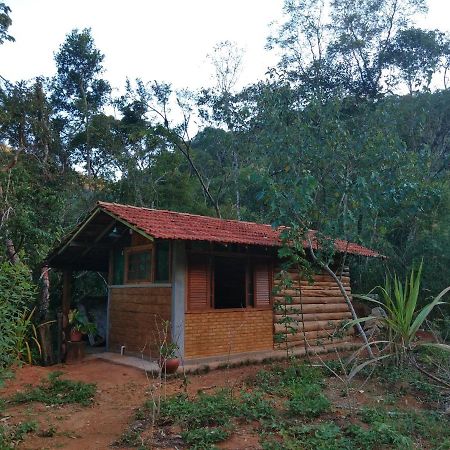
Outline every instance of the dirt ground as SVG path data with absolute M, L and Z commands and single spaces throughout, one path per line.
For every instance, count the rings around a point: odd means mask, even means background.
M 0 398 L 6 399 L 18 391 L 23 391 L 27 385 L 36 385 L 52 371 L 60 371 L 64 373 L 63 378 L 97 383 L 97 392 L 93 405 L 86 407 L 77 405 L 47 406 L 35 403 L 7 407 L 4 417 L 10 423 L 33 421 L 38 422 L 41 433 L 52 429 L 52 437 L 43 437 L 33 433 L 28 434 L 18 448 L 31 450 L 44 449 L 80 449 L 93 450 L 110 448 L 111 444 L 119 438 L 133 418 L 135 410 L 143 405 L 148 396 L 147 391 L 151 382 L 142 370 L 110 363 L 99 359 L 94 359 L 79 364 L 54 366 L 50 368 L 26 366 L 16 370 L 14 378 L 8 381 L 0 393 Z M 188 392 L 195 393 L 201 390 L 208 391 L 217 387 L 240 383 L 262 368 L 256 365 L 230 369 L 218 370 L 201 375 L 189 375 Z M 241 436 L 236 436 L 222 448 L 259 448 L 257 436 L 253 436 L 250 429 Z M 174 378 L 167 383 L 167 395 L 181 390 L 181 378 Z
M 97 392 L 93 405 L 86 407 L 78 405 L 48 406 L 38 403 L 30 403 L 16 406 L 8 405 L 1 419 L 10 424 L 32 421 L 39 423 L 39 433 L 29 433 L 17 448 L 24 449 L 84 449 L 88 450 L 107 449 L 125 432 L 130 424 L 134 424 L 135 412 L 150 396 L 148 392 L 152 382 L 142 370 L 115 364 L 97 358 L 73 365 L 54 366 L 50 368 L 38 367 L 23 367 L 15 371 L 15 375 L 0 392 L 0 398 L 7 399 L 16 392 L 22 391 L 29 385 L 36 385 L 52 371 L 63 371 L 63 378 L 97 383 Z M 211 392 L 217 388 L 224 387 L 242 389 L 265 365 L 250 365 L 235 368 L 216 370 L 197 375 L 188 375 L 188 393 L 191 397 L 200 391 Z M 383 392 L 376 383 L 366 382 L 354 386 L 352 395 L 348 398 L 342 395 L 344 386 L 336 378 L 329 378 L 324 392 L 333 403 L 335 408 L 335 419 L 349 420 L 349 411 L 356 406 L 373 405 L 383 401 Z M 218 444 L 218 448 L 231 449 L 261 449 L 256 424 L 250 423 L 238 429 L 227 441 Z M 409 394 L 399 400 L 397 407 L 409 410 L 420 410 L 424 408 L 420 401 Z M 182 378 L 175 378 L 168 381 L 166 388 L 167 395 L 183 392 Z M 173 435 L 173 430 L 160 429 L 160 434 L 164 435 L 166 431 Z

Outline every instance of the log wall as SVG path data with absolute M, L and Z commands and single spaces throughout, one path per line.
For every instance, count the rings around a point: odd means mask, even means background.
M 122 287 L 110 288 L 109 307 L 109 351 L 120 351 L 121 346 L 125 345 L 127 353 L 138 354 L 144 349 L 145 356 L 157 357 L 161 339 L 159 335 L 163 321 L 171 321 L 171 287 L 147 286 L 135 287 Z
M 351 319 L 351 313 L 345 299 L 334 280 L 328 274 L 324 273 L 313 276 L 314 283 L 310 284 L 307 280 L 300 280 L 298 273 L 293 271 L 288 274 L 292 281 L 292 287 L 274 295 L 274 332 L 275 348 L 282 349 L 289 347 L 305 346 L 305 339 L 308 345 L 312 347 L 323 344 L 348 342 L 351 338 L 352 328 L 343 333 L 340 327 L 343 321 Z M 348 269 L 345 269 L 342 278 L 342 282 L 351 300 L 350 275 Z M 292 303 L 286 302 L 286 296 L 292 297 Z M 280 281 L 274 280 L 275 287 L 279 285 Z

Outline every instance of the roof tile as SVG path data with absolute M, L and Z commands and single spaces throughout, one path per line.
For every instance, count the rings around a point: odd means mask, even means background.
M 165 210 L 161 210 L 104 202 L 97 202 L 100 208 L 138 228 L 147 234 L 156 238 L 167 239 L 192 240 L 253 245 L 274 246 L 280 246 L 279 230 L 267 225 L 257 223 L 223 219 Z M 377 257 L 383 257 L 379 253 L 355 243 L 337 239 L 335 245 L 337 251 L 364 256 Z

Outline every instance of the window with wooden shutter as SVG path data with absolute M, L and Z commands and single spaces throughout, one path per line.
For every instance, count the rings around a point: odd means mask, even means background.
M 188 259 L 187 290 L 187 309 L 190 311 L 195 311 L 204 310 L 210 308 L 210 269 L 209 258 L 204 255 L 190 255 Z
M 269 262 L 256 262 L 254 265 L 254 301 L 255 307 L 270 307 L 271 289 L 271 268 Z

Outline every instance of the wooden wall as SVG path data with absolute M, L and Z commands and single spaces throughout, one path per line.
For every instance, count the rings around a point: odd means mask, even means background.
M 110 288 L 109 309 L 109 351 L 120 351 L 121 346 L 125 345 L 127 353 L 140 353 L 145 347 L 144 356 L 158 357 L 159 340 L 158 336 L 158 327 L 161 328 L 162 321 L 171 320 L 171 287 L 151 286 L 139 286 Z
M 342 322 L 351 318 L 351 313 L 347 304 L 335 281 L 327 274 L 314 275 L 314 284 L 309 284 L 308 280 L 300 280 L 298 273 L 290 271 L 289 275 L 293 282 L 291 287 L 275 295 L 274 300 L 275 307 L 274 312 L 275 348 L 286 348 L 286 342 L 289 347 L 304 346 L 306 338 L 309 347 L 330 343 L 339 343 L 349 341 L 352 333 L 352 326 L 345 334 L 339 331 Z M 347 293 L 351 298 L 350 275 L 348 269 L 343 272 L 342 282 Z M 284 295 L 292 297 L 292 304 L 287 304 Z M 290 330 L 286 326 L 282 321 L 288 316 Z M 280 282 L 275 280 L 275 287 Z
M 204 312 L 189 312 L 185 314 L 185 358 L 203 357 L 266 350 L 273 350 L 273 309 L 248 309 L 240 310 L 212 310 Z

